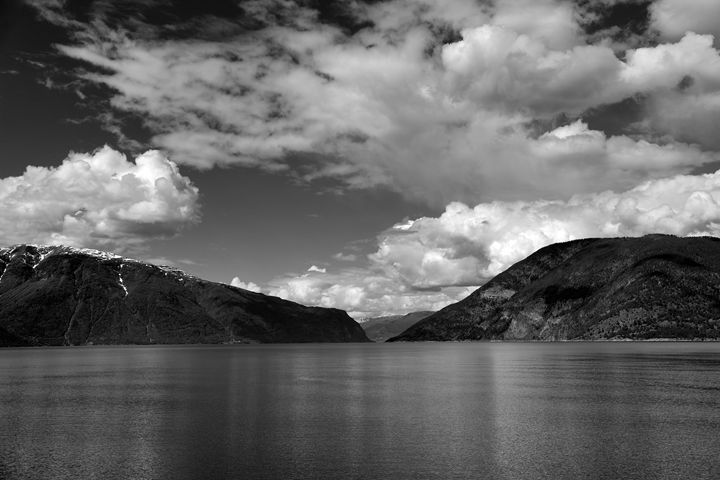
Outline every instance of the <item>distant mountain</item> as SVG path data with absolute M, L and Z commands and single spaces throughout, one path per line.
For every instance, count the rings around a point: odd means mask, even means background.
M 399 334 L 417 322 L 434 313 L 430 311 L 420 311 L 406 314 L 407 315 L 398 315 L 372 318 L 365 320 L 360 323 L 361 327 L 365 330 L 366 335 L 373 341 L 378 342 L 383 342 L 388 339 Z
M 631 339 L 673 338 L 677 339 L 720 338 L 720 239 L 711 237 L 680 238 L 666 235 L 650 235 L 640 238 L 587 239 L 549 245 L 509 268 L 463 300 L 438 311 L 389 341 L 505 339 L 510 340 Z
M 292 302 L 197 278 L 172 268 L 153 265 L 94 250 L 54 246 L 21 245 L 0 249 L 0 346 L 47 345 L 208 343 L 302 342 L 362 342 L 368 340 L 362 328 L 342 310 L 303 306 Z

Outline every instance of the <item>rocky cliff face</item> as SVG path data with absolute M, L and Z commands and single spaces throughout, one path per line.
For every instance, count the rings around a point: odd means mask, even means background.
M 0 250 L 0 346 L 47 345 L 261 342 L 331 342 L 368 341 L 361 327 L 342 310 L 305 306 L 226 285 L 205 281 L 168 267 L 161 267 L 94 250 L 22 245 Z
M 540 250 L 499 275 L 465 299 L 447 307 L 421 321 L 390 341 L 503 339 L 510 340 L 623 339 L 677 338 L 681 339 L 720 338 L 720 239 L 708 237 L 684 238 L 662 235 L 649 235 L 641 238 L 587 239 L 551 245 Z
M 427 317 L 434 312 L 428 311 L 420 311 L 418 312 L 412 312 L 405 315 L 399 315 L 371 318 L 361 322 L 360 325 L 364 330 L 369 339 L 375 342 L 383 342 L 388 339 L 399 334 L 422 319 Z

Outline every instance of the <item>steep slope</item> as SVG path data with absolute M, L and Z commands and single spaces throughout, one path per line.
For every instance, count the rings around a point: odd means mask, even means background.
M 361 327 L 342 310 L 310 307 L 225 285 L 202 280 L 175 269 L 153 265 L 94 250 L 23 245 L 0 249 L 0 345 L 56 345 L 178 343 L 265 342 L 327 342 L 368 341 Z
M 405 315 L 398 315 L 374 318 L 368 319 L 360 323 L 369 339 L 376 342 L 383 342 L 388 339 L 399 334 L 422 319 L 427 317 L 434 312 L 428 311 L 421 311 L 419 312 L 412 312 Z
M 645 339 L 652 338 L 720 338 L 720 239 L 709 237 L 680 238 L 666 235 L 649 235 L 641 238 L 586 239 L 551 245 L 540 250 L 500 274 L 468 297 L 435 313 L 389 341 L 501 339 L 520 340 L 610 339 L 615 338 Z

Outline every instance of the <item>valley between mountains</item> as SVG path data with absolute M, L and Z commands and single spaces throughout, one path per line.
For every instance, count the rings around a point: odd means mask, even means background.
M 461 301 L 436 312 L 414 312 L 407 315 L 373 319 L 359 324 L 342 310 L 307 306 L 188 275 L 177 269 L 149 264 L 104 252 L 60 246 L 18 245 L 0 249 L 0 346 L 32 346 L 55 345 L 314 342 L 417 341 L 518 340 L 558 341 L 563 340 L 677 339 L 690 340 L 720 339 L 720 239 L 709 237 L 682 238 L 665 235 L 650 235 L 639 238 L 583 239 L 547 246 L 507 269 Z

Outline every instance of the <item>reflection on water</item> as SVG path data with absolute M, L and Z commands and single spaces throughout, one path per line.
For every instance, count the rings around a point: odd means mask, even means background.
M 393 344 L 49 348 L 0 350 L 0 479 L 148 478 L 188 479 L 203 478 L 486 478 L 511 479 L 720 478 L 717 441 L 720 430 L 720 344 L 710 343 L 512 343 Z

